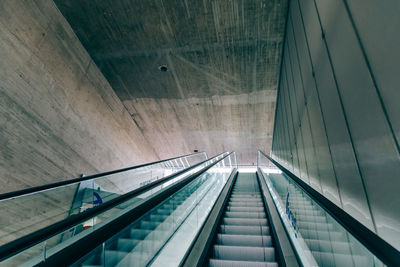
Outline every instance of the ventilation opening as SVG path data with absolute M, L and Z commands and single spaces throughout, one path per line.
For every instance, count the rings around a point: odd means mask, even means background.
M 168 69 L 169 68 L 165 65 L 161 65 L 160 67 L 159 65 L 159 70 L 162 72 L 166 72 Z

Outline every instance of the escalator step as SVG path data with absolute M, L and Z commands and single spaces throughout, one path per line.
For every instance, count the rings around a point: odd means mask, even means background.
M 270 231 L 269 227 L 265 226 L 246 226 L 226 225 L 221 225 L 220 228 L 220 233 L 225 234 L 244 235 L 269 235 Z
M 232 218 L 266 218 L 266 216 L 264 212 L 242 212 L 226 211 L 225 213 L 225 217 Z
M 138 243 L 142 241 L 142 240 L 137 239 L 119 238 L 117 242 L 117 246 L 114 250 L 122 251 L 126 252 L 130 252 Z
M 324 231 L 334 231 L 334 227 L 333 224 L 327 223 L 306 222 L 302 221 L 299 221 L 298 220 L 297 225 L 300 229 L 306 229 Z
M 132 238 L 141 240 L 145 238 L 151 231 L 150 230 L 138 229 L 131 229 L 130 234 L 130 235 Z
M 278 264 L 275 262 L 266 262 L 246 261 L 238 261 L 226 260 L 210 259 L 209 262 L 209 267 L 278 267 Z
M 228 202 L 228 206 L 231 207 L 263 207 L 263 203 L 261 202 L 254 203 L 248 202 Z
M 227 207 L 227 211 L 238 212 L 264 212 L 264 208 L 262 207 L 234 207 L 230 206 L 232 207 Z
M 347 242 L 335 241 L 329 241 L 310 239 L 305 239 L 307 246 L 313 251 L 317 251 L 324 252 L 329 251 L 334 253 L 347 254 L 353 253 L 358 250 L 354 247 L 350 245 L 351 244 Z
M 343 233 L 341 232 L 335 232 L 321 231 L 315 230 L 301 229 L 300 234 L 301 232 L 302 237 L 306 239 L 314 239 L 330 241 L 343 241 L 344 239 Z
M 110 250 L 106 250 L 105 253 L 104 260 L 105 258 L 105 266 L 114 266 L 124 258 L 124 257 L 129 254 L 126 252 L 114 251 Z
M 368 257 L 355 255 L 351 256 L 351 255 L 338 254 L 336 252 L 335 254 L 326 252 L 320 252 L 312 251 L 312 253 L 315 259 L 320 266 L 372 266 L 370 262 L 369 261 Z
M 169 216 L 163 215 L 150 214 L 149 216 L 149 220 L 154 221 L 162 222 L 166 220 L 165 219 L 169 218 L 167 217 Z
M 236 235 L 222 234 L 218 234 L 217 237 L 217 244 L 219 245 L 234 246 L 251 246 L 268 247 L 272 246 L 272 241 L 271 236 L 251 235 Z
M 249 218 L 230 218 L 224 217 L 223 219 L 223 223 L 226 225 L 233 225 L 246 226 L 267 225 L 267 219 Z
M 229 260 L 250 261 L 267 261 L 271 262 L 275 261 L 275 249 L 271 247 L 257 247 L 235 246 L 226 246 L 214 245 L 213 252 L 214 258 L 219 259 Z

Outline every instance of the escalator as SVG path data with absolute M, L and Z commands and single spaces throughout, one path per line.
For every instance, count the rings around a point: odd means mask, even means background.
M 190 163 L 186 159 L 194 156 L 184 156 L 181 164 L 171 165 L 160 162 L 144 166 L 144 168 L 157 168 L 156 177 L 142 177 L 145 172 L 141 171 L 142 182 L 133 181 L 133 190 L 121 194 L 117 189 L 119 183 L 129 181 L 126 170 L 115 172 L 119 176 L 102 175 L 79 181 L 79 186 L 74 182 L 52 188 L 20 195 L 29 200 L 45 194 L 53 197 L 66 188 L 77 191 L 73 197 L 60 206 L 61 220 L 21 237 L 0 247 L 0 266 L 55 266 L 59 265 L 78 266 L 186 266 L 237 267 L 241 266 L 258 267 L 287 266 L 399 266 L 400 256 L 399 252 L 326 199 L 308 187 L 297 177 L 269 157 L 259 152 L 257 170 L 252 173 L 237 172 L 236 154 L 226 152 L 201 162 L 202 156 Z M 3 201 L 15 202 L 19 197 L 12 196 Z M 159 180 L 160 169 L 164 177 Z
M 194 181 L 147 213 L 142 217 L 111 238 L 107 243 L 104 249 L 100 248 L 74 264 L 73 266 L 131 266 L 135 265 L 140 266 L 144 266 L 148 264 L 173 234 L 186 217 L 187 213 L 197 203 L 196 198 L 204 196 L 208 191 L 212 189 L 211 178 L 207 175 Z
M 285 199 L 285 204 L 296 216 L 296 226 L 301 230 L 301 234 L 307 246 L 310 250 L 315 260 L 319 266 L 382 266 L 377 262 L 370 262 L 368 255 L 364 255 L 364 253 L 356 243 L 351 241 L 349 235 L 340 229 L 337 224 L 326 213 L 326 212 L 317 205 L 296 187 L 292 184 L 289 185 L 285 184 L 280 175 L 271 174 L 270 178 L 274 187 L 279 190 L 281 199 Z
M 210 253 L 209 266 L 213 267 L 244 266 L 254 267 L 263 266 L 273 267 L 279 265 L 276 261 L 275 250 L 266 213 L 259 186 L 255 173 L 239 173 L 228 202 L 213 245 Z
M 197 266 L 226 267 L 252 266 L 256 267 L 275 266 L 318 266 L 327 267 L 342 266 L 357 267 L 400 266 L 400 253 L 393 247 L 302 181 L 297 177 L 278 163 L 259 151 L 257 172 L 251 173 L 240 173 L 230 186 L 228 184 L 215 205 L 203 227 L 181 265 L 187 267 Z
M 0 195 L 1 208 L 8 207 L 16 210 L 15 215 L 20 208 L 20 203 L 27 203 L 38 211 L 43 210 L 48 213 L 40 218 L 41 224 L 30 224 L 30 220 L 39 218 L 38 214 L 20 214 L 24 219 L 21 224 L 22 228 L 16 224 L 11 226 L 19 231 L 7 232 L 5 225 L 0 232 L 0 238 L 5 237 L 0 247 L 0 266 L 39 266 L 105 264 L 122 266 L 131 261 L 144 265 L 154 257 L 165 244 L 178 230 L 184 221 L 190 221 L 192 213 L 208 214 L 201 209 L 209 209 L 230 176 L 236 163 L 236 154 L 226 152 L 209 159 L 204 152 L 142 165 L 129 168 L 53 184 Z M 57 206 L 42 207 L 44 203 L 50 204 L 52 200 L 57 200 Z M 103 247 L 101 253 L 96 252 L 96 243 Z M 6 218 L 2 217 L 0 224 L 4 222 Z M 12 233 L 14 240 L 9 241 Z M 128 251 L 132 252 L 127 258 Z

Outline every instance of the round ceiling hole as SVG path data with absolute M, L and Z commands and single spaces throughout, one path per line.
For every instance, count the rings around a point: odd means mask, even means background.
M 161 65 L 160 67 L 159 65 L 159 70 L 163 72 L 166 72 L 168 69 L 169 68 L 165 65 Z

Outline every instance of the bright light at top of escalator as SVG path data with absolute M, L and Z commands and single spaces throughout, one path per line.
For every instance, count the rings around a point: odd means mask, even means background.
M 257 171 L 257 167 L 255 166 L 239 166 L 238 168 L 238 172 L 241 173 L 255 173 Z

